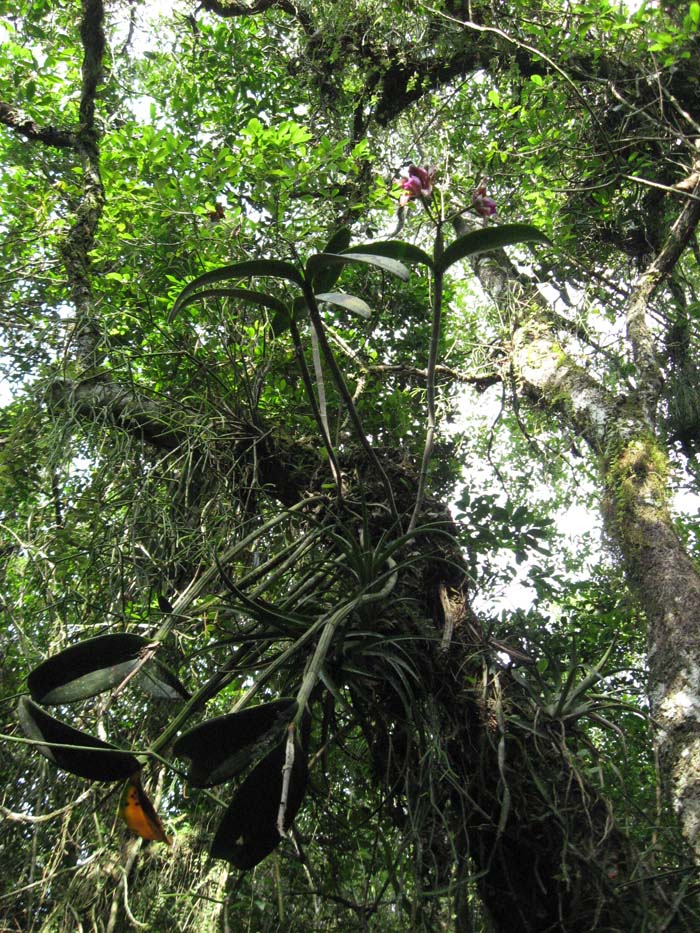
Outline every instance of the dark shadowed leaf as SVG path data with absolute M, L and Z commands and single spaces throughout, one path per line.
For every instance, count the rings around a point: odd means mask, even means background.
M 164 663 L 157 658 L 152 658 L 141 669 L 136 677 L 136 685 L 146 693 L 156 699 L 169 700 L 186 700 L 190 698 L 190 694 L 172 670 Z
M 192 296 L 203 289 L 223 281 L 232 280 L 236 281 L 251 276 L 281 278 L 301 286 L 303 282 L 303 278 L 297 269 L 292 264 L 277 260 L 265 259 L 243 261 L 212 270 L 196 278 L 185 287 L 177 298 L 168 317 L 171 322 L 183 306 L 192 301 Z
M 298 323 L 306 317 L 307 313 L 305 301 L 302 296 L 295 297 L 291 304 L 291 310 L 287 308 L 273 315 L 270 324 L 273 335 L 276 337 L 290 328 L 290 323 L 293 315 L 294 321 Z
M 38 751 L 61 768 L 79 776 L 92 780 L 103 781 L 123 780 L 140 769 L 139 761 L 131 753 L 120 751 L 114 746 L 79 730 L 49 715 L 39 706 L 27 697 L 21 697 L 17 711 L 20 724 L 26 736 L 31 739 L 80 747 L 73 748 L 61 748 L 44 745 L 35 746 Z
M 545 244 L 551 244 L 550 240 L 534 226 L 516 223 L 490 227 L 473 231 L 458 238 L 446 248 L 440 261 L 436 266 L 440 271 L 444 271 L 455 262 L 470 256 L 524 242 L 537 242 Z
M 63 651 L 44 662 L 32 671 L 28 678 L 28 686 L 33 699 L 44 704 L 63 704 L 93 696 L 117 686 L 139 663 L 141 651 L 150 643 L 144 637 L 131 634 L 112 634 L 86 640 Z M 171 699 L 187 699 L 188 693 L 175 676 L 159 661 L 152 659 L 147 662 L 138 678 L 139 686 L 152 696 Z
M 211 856 L 226 860 L 239 869 L 246 870 L 253 868 L 276 848 L 281 839 L 277 825 L 283 782 L 283 768 L 285 761 L 286 741 L 282 741 L 253 770 L 236 793 L 219 826 L 211 848 Z M 284 825 L 285 830 L 290 827 L 298 811 L 304 796 L 308 780 L 306 759 L 299 745 L 295 743 L 295 753 L 289 786 Z
M 162 594 L 158 593 L 157 597 L 157 601 L 160 611 L 166 614 L 171 614 L 173 611 L 173 607 L 169 600 Z
M 278 337 L 290 329 L 292 316 L 293 311 L 286 307 L 274 314 L 270 319 L 270 327 L 273 337 Z
M 342 270 L 342 266 L 330 266 L 318 272 L 312 281 L 312 288 L 316 291 L 327 292 L 332 289 Z M 322 252 L 327 253 L 335 254 L 344 252 L 350 244 L 351 234 L 349 227 L 342 227 L 330 239 Z
M 297 712 L 297 705 L 295 699 L 282 699 L 202 722 L 182 735 L 176 742 L 173 749 L 175 755 L 188 758 L 192 761 L 188 778 L 194 787 L 209 787 L 221 783 L 239 773 L 268 751 L 271 745 L 278 741 Z
M 254 290 L 242 288 L 221 288 L 202 289 L 196 291 L 178 304 L 178 312 L 193 303 L 210 298 L 231 298 L 246 301 L 268 309 L 276 313 L 287 310 L 285 304 L 274 296 Z
M 306 271 L 308 277 L 312 279 L 317 278 L 322 270 L 332 266 L 340 265 L 357 262 L 376 266 L 386 272 L 396 276 L 405 281 L 409 279 L 410 274 L 408 268 L 401 263 L 393 259 L 379 255 L 378 254 L 354 253 L 339 254 L 323 253 L 312 256 L 307 262 Z
M 326 253 L 340 253 L 346 250 L 349 246 L 351 238 L 351 232 L 349 227 L 341 227 L 330 238 L 323 250 Z
M 402 262 L 411 263 L 411 262 L 423 264 L 431 268 L 433 267 L 433 260 L 431 256 L 420 248 L 410 243 L 396 240 L 391 240 L 359 245 L 342 250 L 345 255 L 358 253 L 382 256 Z
M 274 315 L 270 322 L 270 326 L 273 337 L 278 337 L 290 328 L 290 314 L 285 310 Z
M 367 303 L 358 297 L 342 293 L 334 292 L 317 294 L 315 299 L 339 306 L 366 319 L 371 316 L 371 309 Z
M 68 703 L 98 694 L 118 685 L 136 665 L 141 651 L 148 642 L 143 637 L 131 634 L 112 634 L 89 639 L 70 647 L 48 659 L 33 670 L 28 677 L 28 686 L 33 699 L 38 702 L 46 704 Z

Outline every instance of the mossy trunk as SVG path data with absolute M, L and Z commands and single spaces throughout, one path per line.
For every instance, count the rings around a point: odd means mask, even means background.
M 684 548 L 673 526 L 667 503 L 667 464 L 664 452 L 653 436 L 640 430 L 637 436 L 621 444 L 605 462 L 607 527 L 621 551 L 630 585 L 638 594 L 647 618 L 649 689 L 660 767 L 684 835 L 700 861 L 700 579 L 696 565 Z
M 700 573 L 674 530 L 668 502 L 669 457 L 653 425 L 654 398 L 658 398 L 658 369 L 653 366 L 642 320 L 647 302 L 660 279 L 657 268 L 666 251 L 679 249 L 673 236 L 631 297 L 628 318 L 628 334 L 634 359 L 639 358 L 636 389 L 617 396 L 568 355 L 555 337 L 556 314 L 536 288 L 525 285 L 504 251 L 496 251 L 475 259 L 473 268 L 491 298 L 508 313 L 512 328 L 510 360 L 523 399 L 550 412 L 565 430 L 583 438 L 598 461 L 604 496 L 604 517 L 609 536 L 621 555 L 630 589 L 637 596 L 647 619 L 649 690 L 662 782 L 682 829 L 682 833 L 700 861 Z M 459 233 L 467 232 L 469 225 L 460 218 L 455 225 Z
M 668 456 L 649 421 L 643 392 L 639 398 L 615 397 L 563 352 L 533 299 L 528 319 L 514 325 L 512 363 L 523 395 L 538 406 L 548 408 L 566 430 L 583 437 L 598 460 L 604 495 L 604 518 L 610 539 L 621 555 L 630 589 L 636 594 L 648 622 L 649 691 L 662 779 L 686 840 L 700 860 L 700 574 L 674 529 L 668 502 Z M 501 271 L 504 295 L 508 296 L 508 275 Z

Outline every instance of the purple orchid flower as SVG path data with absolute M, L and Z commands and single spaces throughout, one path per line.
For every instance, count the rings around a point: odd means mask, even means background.
M 412 198 L 419 197 L 426 199 L 431 197 L 437 169 L 433 166 L 420 167 L 412 164 L 408 168 L 408 177 L 401 181 L 401 186 L 403 190 L 399 200 L 399 206 L 404 207 Z
M 497 213 L 497 206 L 495 201 L 487 195 L 487 179 L 483 178 L 474 192 L 472 202 L 472 206 L 479 215 L 485 218 L 494 217 Z

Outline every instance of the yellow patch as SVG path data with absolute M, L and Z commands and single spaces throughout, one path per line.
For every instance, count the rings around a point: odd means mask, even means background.
M 136 772 L 127 782 L 121 795 L 119 811 L 128 828 L 137 835 L 147 840 L 162 841 L 169 845 L 173 842 L 166 834 L 163 826 L 150 800 L 143 789 L 140 779 L 140 773 Z

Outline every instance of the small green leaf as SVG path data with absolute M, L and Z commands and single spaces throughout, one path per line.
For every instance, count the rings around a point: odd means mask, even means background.
M 473 231 L 460 237 L 448 246 L 436 266 L 439 271 L 444 271 L 456 262 L 466 257 L 525 242 L 537 242 L 551 245 L 551 241 L 540 231 L 535 227 L 530 225 L 516 223 L 490 227 Z
M 283 768 L 285 763 L 286 741 L 282 741 L 255 768 L 237 791 L 219 826 L 211 847 L 211 856 L 228 861 L 241 870 L 251 870 L 278 846 L 282 839 L 277 824 L 283 784 Z M 291 826 L 304 797 L 308 780 L 308 770 L 304 754 L 298 743 L 294 744 L 295 753 L 290 779 L 285 814 L 284 826 L 285 830 Z
M 367 303 L 358 297 L 342 293 L 335 292 L 316 294 L 316 299 L 331 304 L 341 307 L 366 319 L 371 316 L 371 309 Z
M 306 271 L 307 277 L 312 279 L 328 266 L 356 262 L 374 265 L 389 273 L 407 281 L 410 275 L 409 271 L 402 263 L 390 258 L 375 254 L 359 253 L 334 254 L 322 253 L 311 256 L 307 262 Z
M 20 724 L 26 736 L 30 739 L 79 747 L 73 748 L 54 747 L 50 744 L 36 746 L 39 752 L 62 769 L 90 780 L 105 781 L 124 780 L 140 768 L 139 761 L 130 753 L 121 751 L 112 745 L 74 728 L 48 714 L 39 706 L 27 697 L 21 697 L 17 711 Z
M 169 320 L 172 321 L 181 308 L 190 300 L 192 295 L 198 291 L 219 282 L 230 280 L 236 281 L 250 276 L 282 278 L 300 286 L 304 285 L 302 276 L 296 267 L 289 263 L 277 260 L 267 259 L 259 260 L 247 260 L 212 270 L 196 278 L 185 287 L 177 298 L 169 315 Z
M 391 240 L 355 246 L 344 250 L 342 254 L 347 255 L 357 253 L 382 256 L 403 262 L 412 263 L 420 263 L 432 268 L 433 261 L 429 254 L 420 248 L 410 243 L 396 240 Z
M 230 714 L 204 721 L 183 734 L 174 744 L 173 751 L 176 756 L 191 759 L 191 764 L 188 779 L 195 787 L 209 787 L 222 783 L 239 773 L 268 751 L 270 746 L 279 740 L 297 713 L 297 700 L 285 698 Z

